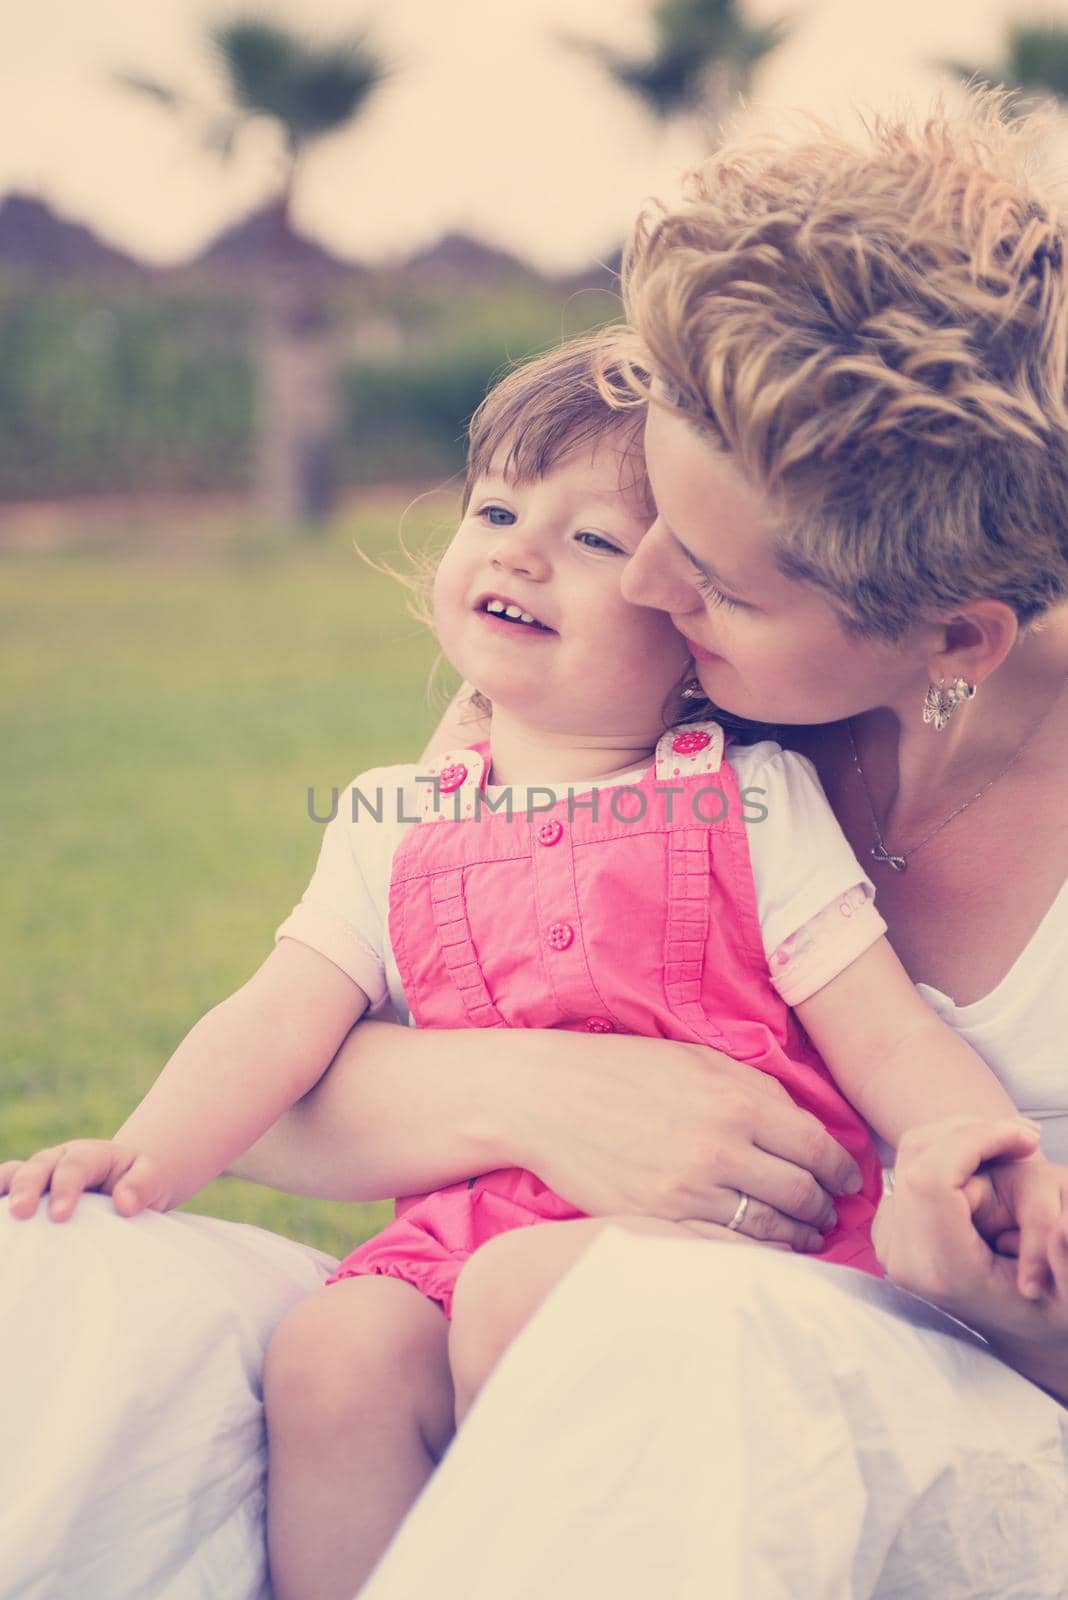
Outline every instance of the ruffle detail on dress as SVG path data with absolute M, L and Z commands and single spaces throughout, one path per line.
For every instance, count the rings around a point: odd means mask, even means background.
M 435 1255 L 418 1256 L 411 1251 L 400 1255 L 393 1244 L 377 1253 L 372 1247 L 379 1241 L 371 1240 L 343 1260 L 335 1272 L 326 1280 L 327 1286 L 346 1279 L 372 1275 L 386 1276 L 409 1283 L 426 1298 L 440 1305 L 446 1318 L 451 1319 L 452 1303 L 456 1282 L 466 1258 Z
M 507 1169 L 406 1202 L 405 1213 L 345 1258 L 327 1283 L 362 1275 L 387 1275 L 410 1283 L 422 1293 L 439 1304 L 450 1317 L 453 1291 L 461 1268 L 480 1245 L 504 1233 L 545 1222 L 572 1219 L 583 1215 L 529 1174 L 518 1169 Z

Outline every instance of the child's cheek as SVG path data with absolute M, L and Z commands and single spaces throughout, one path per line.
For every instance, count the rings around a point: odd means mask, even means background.
M 434 576 L 431 594 L 432 614 L 436 630 L 447 624 L 455 614 L 463 599 L 463 575 L 456 557 L 454 546 L 450 545 L 439 563 Z
M 434 633 L 443 653 L 453 666 L 462 671 L 465 663 L 455 658 L 462 652 L 462 615 L 464 596 L 461 588 L 443 568 L 439 566 L 431 592 L 431 608 Z
M 645 650 L 664 665 L 665 669 L 675 665 L 680 673 L 690 658 L 689 649 L 666 613 L 649 609 L 645 614 L 647 621 L 645 637 L 642 643 Z
M 681 678 L 690 660 L 689 650 L 665 613 L 628 606 L 629 616 L 621 620 L 616 647 L 624 671 L 636 681 L 634 692 L 642 696 L 651 695 L 654 702 L 668 694 Z

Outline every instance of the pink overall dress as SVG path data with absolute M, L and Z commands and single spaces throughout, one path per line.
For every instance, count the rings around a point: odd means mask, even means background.
M 881 1184 L 880 1165 L 865 1124 L 840 1094 L 793 1015 L 770 983 L 756 904 L 741 795 L 731 765 L 722 760 L 723 732 L 711 722 L 670 731 L 660 740 L 652 768 L 635 784 L 560 798 L 542 813 L 488 811 L 482 801 L 489 754 L 484 748 L 452 752 L 426 767 L 440 787 L 426 786 L 423 823 L 408 830 L 392 866 L 389 924 L 393 952 L 413 1018 L 420 1028 L 554 1028 L 582 1032 L 637 1034 L 706 1044 L 771 1074 L 858 1160 L 865 1181 L 859 1195 L 835 1199 L 839 1222 L 820 1257 L 879 1274 L 869 1231 Z M 331 1281 L 364 1274 L 386 1274 L 410 1282 L 449 1313 L 455 1280 L 478 1245 L 516 1227 L 583 1216 L 528 1171 L 507 1168 L 398 1202 L 395 1221 L 343 1260 Z

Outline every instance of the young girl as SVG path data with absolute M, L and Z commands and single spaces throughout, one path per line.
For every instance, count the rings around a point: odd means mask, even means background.
M 824 1258 L 877 1271 L 868 1236 L 880 1171 L 862 1116 L 893 1146 L 907 1128 L 957 1111 L 998 1117 L 1013 1107 L 979 1059 L 929 1012 L 886 944 L 871 890 L 805 762 L 770 743 L 729 743 L 714 720 L 684 721 L 687 649 L 662 613 L 623 602 L 619 575 L 652 521 L 635 412 L 614 411 L 600 392 L 626 353 L 586 339 L 511 374 L 474 417 L 462 523 L 436 574 L 435 623 L 446 656 L 493 706 L 492 738 L 420 768 L 389 768 L 358 778 L 326 832 L 315 877 L 260 971 L 194 1028 L 114 1141 L 79 1141 L 0 1173 L 15 1215 L 29 1216 L 48 1187 L 53 1218 L 69 1217 L 83 1188 L 111 1191 L 119 1212 L 168 1208 L 197 1191 L 320 1077 L 352 1023 L 388 995 L 401 1018 L 424 1027 L 545 1028 L 657 1035 L 710 1045 L 768 1072 L 852 1153 L 864 1176 L 859 1192 L 841 1198 L 834 1230 L 809 1242 Z M 528 1172 L 496 1171 L 399 1204 L 397 1222 L 342 1263 L 327 1294 L 306 1300 L 282 1323 L 268 1356 L 265 1385 L 270 1441 L 269 1544 L 277 1600 L 353 1595 L 450 1440 L 454 1420 L 508 1336 L 596 1229 Z M 1021 1273 L 1043 1254 L 1043 1223 L 1060 1209 L 1061 1171 L 1035 1159 L 1013 1179 L 1027 1194 Z M 524 1250 L 508 1305 L 480 1253 L 465 1280 L 450 1369 L 447 1320 L 461 1267 L 485 1241 L 521 1228 Z M 628 1217 L 615 1225 L 671 1233 L 677 1226 Z M 729 1229 L 741 1224 L 749 1201 L 742 1193 Z

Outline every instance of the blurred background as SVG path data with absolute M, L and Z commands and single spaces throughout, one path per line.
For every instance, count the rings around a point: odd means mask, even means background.
M 491 0 L 283 1 L 252 11 L 210 0 L 41 0 L 8 20 L 0 69 L 0 568 L 4 872 L 11 943 L 0 973 L 0 1156 L 22 1155 L 69 1134 L 110 1134 L 197 1017 L 247 978 L 311 873 L 321 834 L 307 804 L 373 763 L 415 758 L 450 689 L 447 674 L 428 692 L 434 643 L 406 611 L 404 589 L 367 561 L 398 567 L 446 538 L 454 514 L 465 421 L 503 366 L 563 337 L 619 317 L 619 251 L 643 199 L 676 194 L 682 170 L 716 146 L 724 131 L 801 107 L 840 122 L 863 110 L 952 100 L 968 77 L 1018 88 L 1022 103 L 1068 100 L 1068 0 L 1042 7 L 1000 0 Z M 224 1179 L 193 1207 L 262 1223 L 341 1252 L 385 1218 L 386 1209 L 301 1202 Z M 1050 161 L 1068 173 L 1068 144 L 1053 126 Z

